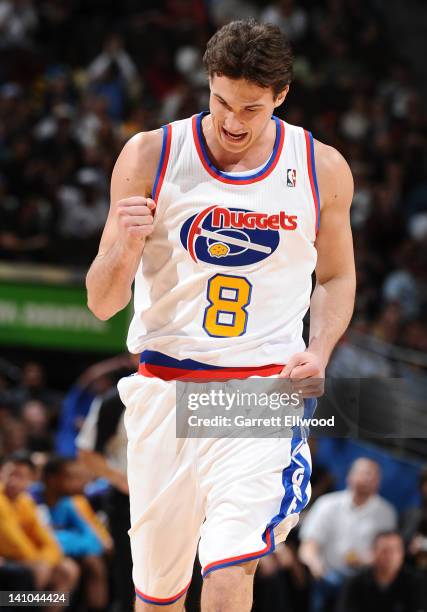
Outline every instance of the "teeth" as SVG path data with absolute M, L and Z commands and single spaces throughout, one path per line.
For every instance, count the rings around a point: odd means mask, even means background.
M 226 130 L 225 129 L 226 134 L 231 138 L 237 140 L 241 139 L 245 134 L 234 135 L 229 132 Z

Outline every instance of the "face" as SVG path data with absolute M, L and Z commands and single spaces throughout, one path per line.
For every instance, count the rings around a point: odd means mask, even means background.
M 404 560 L 404 549 L 401 537 L 397 535 L 385 535 L 378 538 L 374 546 L 374 566 L 379 569 L 386 570 L 390 572 L 398 572 Z
M 27 425 L 30 432 L 35 434 L 39 433 L 43 433 L 46 429 L 48 425 L 48 416 L 46 408 L 41 402 L 35 400 L 31 400 L 24 405 L 22 412 L 22 416 L 24 421 Z
M 357 494 L 366 496 L 375 494 L 378 490 L 380 481 L 380 475 L 378 465 L 373 461 L 366 459 L 359 459 L 353 464 L 348 477 L 348 484 L 351 490 Z
M 23 374 L 24 384 L 31 387 L 35 387 L 42 386 L 44 380 L 44 376 L 43 371 L 40 365 L 36 363 L 30 362 L 25 364 Z
M 69 496 L 81 494 L 87 481 L 86 474 L 82 466 L 79 462 L 75 461 L 73 462 L 68 462 L 64 467 L 63 471 L 59 477 L 60 481 L 59 488 L 63 495 L 69 495 Z
M 9 462 L 2 467 L 0 474 L 0 478 L 3 484 L 7 496 L 13 500 L 20 494 L 27 490 L 33 479 L 33 473 L 30 467 L 25 464 L 16 464 Z
M 265 132 L 275 108 L 281 105 L 287 94 L 289 86 L 275 99 L 271 88 L 264 88 L 243 79 L 234 80 L 224 76 L 214 75 L 210 80 L 210 111 L 216 137 L 220 145 L 227 151 L 233 153 L 239 153 L 249 148 Z

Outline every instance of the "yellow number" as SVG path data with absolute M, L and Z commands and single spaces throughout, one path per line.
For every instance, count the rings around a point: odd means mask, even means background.
M 246 278 L 237 276 L 218 274 L 208 280 L 207 297 L 210 304 L 205 311 L 203 327 L 210 336 L 219 337 L 236 337 L 244 334 L 246 330 L 248 315 L 245 308 L 250 302 L 252 286 Z

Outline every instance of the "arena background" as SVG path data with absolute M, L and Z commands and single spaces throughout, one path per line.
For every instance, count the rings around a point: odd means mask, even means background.
M 28 451 L 38 468 L 30 491 L 38 503 L 42 467 L 52 455 L 76 456 L 74 440 L 94 398 L 111 390 L 119 376 L 135 367 L 126 354 L 125 340 L 131 307 L 106 322 L 97 321 L 86 307 L 84 276 L 96 250 L 109 205 L 109 180 L 114 162 L 125 141 L 134 134 L 189 115 L 208 107 L 208 89 L 201 59 L 206 42 L 215 29 L 233 19 L 252 17 L 278 24 L 291 39 L 295 55 L 294 82 L 278 116 L 312 131 L 314 137 L 339 149 L 349 162 L 356 180 L 352 215 L 358 283 L 355 313 L 349 329 L 334 353 L 328 373 L 336 377 L 406 377 L 424 398 L 427 385 L 427 220 L 426 45 L 427 9 L 422 1 L 340 0 L 319 1 L 173 0 L 158 1 L 0 0 L 0 455 L 3 460 L 15 452 Z M 427 446 L 425 439 L 318 440 L 313 454 L 321 493 L 345 487 L 345 477 L 355 457 L 372 457 L 382 466 L 381 494 L 394 505 L 403 526 L 408 512 L 415 512 L 420 521 L 415 531 L 427 536 L 426 492 L 420 496 Z M 298 537 L 296 533 L 289 548 L 294 552 L 258 577 L 255 592 L 256 610 L 308 610 L 312 576 L 298 559 Z M 72 609 L 127 609 L 119 600 L 115 578 L 117 550 L 107 545 L 101 553 L 104 598 L 90 600 L 82 577 L 74 591 Z M 81 465 L 81 491 L 108 530 L 109 479 L 92 477 L 96 469 Z M 425 572 L 427 565 L 406 539 L 407 564 Z M 0 573 L 10 562 L 25 565 L 25 560 L 3 556 L 0 543 Z M 198 574 L 196 569 L 192 600 L 197 601 Z

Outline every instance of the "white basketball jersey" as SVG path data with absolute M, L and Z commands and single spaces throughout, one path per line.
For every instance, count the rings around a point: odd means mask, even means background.
M 319 199 L 314 163 L 313 142 L 311 133 L 273 117 L 276 125 L 276 138 L 270 159 L 260 168 L 248 173 L 225 173 L 214 167 L 209 159 L 200 124 L 205 113 L 164 126 L 163 146 L 152 198 L 157 202 L 152 235 L 147 239 L 141 262 L 135 278 L 134 297 L 135 313 L 128 333 L 128 349 L 134 353 L 149 351 L 145 354 L 222 368 L 262 366 L 269 364 L 284 364 L 292 354 L 305 348 L 302 336 L 303 318 L 309 306 L 312 274 L 316 264 L 315 238 L 319 219 Z

